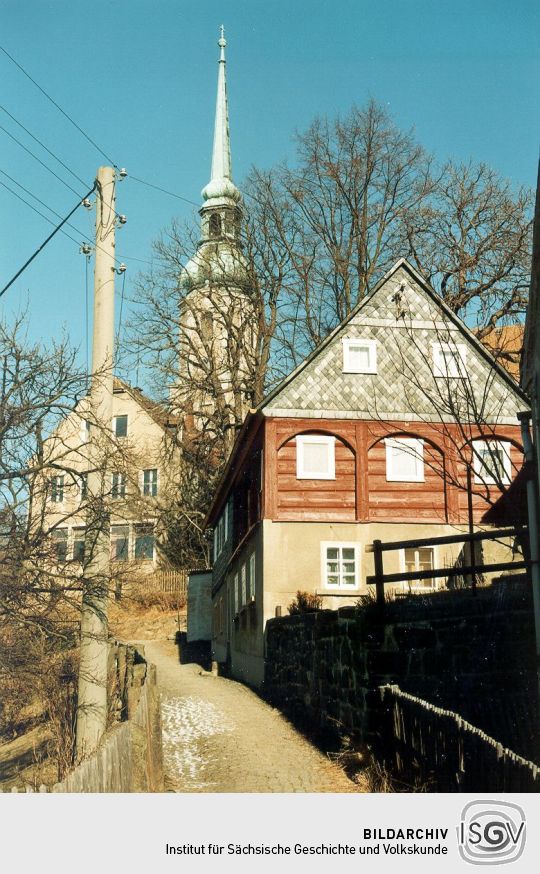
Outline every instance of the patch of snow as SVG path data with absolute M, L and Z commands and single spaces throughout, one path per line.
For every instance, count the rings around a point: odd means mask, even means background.
M 204 771 L 209 761 L 204 755 L 201 748 L 205 740 L 217 735 L 232 732 L 235 724 L 212 704 L 201 699 L 190 697 L 188 698 L 170 698 L 162 702 L 161 711 L 162 717 L 163 746 L 165 771 L 179 791 L 202 789 L 214 784 L 204 779 Z

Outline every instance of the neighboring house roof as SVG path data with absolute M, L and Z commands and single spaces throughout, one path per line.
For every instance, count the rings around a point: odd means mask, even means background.
M 523 348 L 525 325 L 521 324 L 513 324 L 494 328 L 488 333 L 481 337 L 481 341 L 516 382 L 519 383 L 521 357 Z
M 152 420 L 162 428 L 173 427 L 179 425 L 179 418 L 171 413 L 162 405 L 157 402 L 152 400 L 145 395 L 139 387 L 133 387 L 123 380 L 114 376 L 114 393 L 125 392 L 152 418 Z
M 430 343 L 451 333 L 453 343 L 463 343 L 470 351 L 466 364 L 477 398 L 477 407 L 486 422 L 517 424 L 516 413 L 527 404 L 526 397 L 512 377 L 424 279 L 405 259 L 400 259 L 379 282 L 369 296 L 364 297 L 345 319 L 304 361 L 276 386 L 246 418 L 219 482 L 205 524 L 210 523 L 222 505 L 245 444 L 263 417 L 340 418 L 411 421 L 441 421 L 427 393 L 424 398 L 413 381 L 432 380 Z M 379 366 L 377 374 L 362 375 L 343 373 L 342 340 L 346 338 L 378 339 Z M 396 339 L 401 333 L 405 348 L 396 350 Z M 409 375 L 404 371 L 402 358 L 410 358 Z M 400 314 L 402 306 L 408 308 L 403 319 Z M 446 421 L 455 421 L 455 417 L 446 416 Z M 403 292 L 401 300 L 395 294 Z

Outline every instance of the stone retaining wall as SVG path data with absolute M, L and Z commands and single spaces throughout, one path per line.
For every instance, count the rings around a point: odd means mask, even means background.
M 532 607 L 526 587 L 515 582 L 482 588 L 474 598 L 469 590 L 413 597 L 388 604 L 381 612 L 375 605 L 327 610 L 269 620 L 267 624 L 266 645 L 265 691 L 270 700 L 298 723 L 342 737 L 347 735 L 368 742 L 377 735 L 376 712 L 371 699 L 380 685 L 397 684 L 405 691 L 453 711 L 526 758 L 538 760 L 537 695 Z

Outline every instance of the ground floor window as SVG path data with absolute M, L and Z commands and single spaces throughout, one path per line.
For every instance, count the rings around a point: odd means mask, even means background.
M 328 588 L 334 588 L 353 589 L 358 587 L 359 575 L 359 560 L 358 545 L 349 543 L 333 543 L 323 542 L 322 547 L 322 577 L 323 585 Z
M 249 564 L 249 588 L 248 595 L 250 601 L 255 599 L 255 588 L 256 566 L 256 559 L 255 552 L 253 552 L 250 557 Z
M 414 547 L 402 550 L 402 559 L 403 569 L 407 572 L 424 571 L 435 569 L 435 547 Z M 429 590 L 437 587 L 437 579 L 422 579 L 416 580 L 405 581 L 404 585 L 409 591 L 420 590 Z
M 85 527 L 73 528 L 73 560 L 77 562 L 83 562 L 85 555 Z
M 111 559 L 114 561 L 127 561 L 129 558 L 129 538 L 130 530 L 129 525 L 113 525 L 111 527 Z

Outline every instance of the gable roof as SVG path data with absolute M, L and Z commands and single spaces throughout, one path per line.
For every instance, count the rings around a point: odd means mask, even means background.
M 312 363 L 359 314 L 371 304 L 378 293 L 395 275 L 400 269 L 404 270 L 442 314 L 447 322 L 454 326 L 475 349 L 481 359 L 494 370 L 512 392 L 528 405 L 527 396 L 515 381 L 474 334 L 434 290 L 423 276 L 404 258 L 400 258 L 393 266 L 379 281 L 370 294 L 361 299 L 344 320 L 286 377 L 261 401 L 257 408 L 264 413 L 272 401 L 304 371 Z
M 133 387 L 123 380 L 115 376 L 113 390 L 115 393 L 126 392 L 149 416 L 152 420 L 164 430 L 168 427 L 173 427 L 179 424 L 179 418 L 172 414 L 162 405 L 157 402 L 152 400 L 145 395 L 139 387 Z
M 328 349 L 336 338 L 364 309 L 368 308 L 381 288 L 402 268 L 421 289 L 449 323 L 455 327 L 469 344 L 473 346 L 478 355 L 499 377 L 518 403 L 528 405 L 528 401 L 525 393 L 476 336 L 447 305 L 415 268 L 402 257 L 381 279 L 370 294 L 361 300 L 346 318 L 315 348 L 311 354 L 274 388 L 264 398 L 255 409 L 250 410 L 238 434 L 226 465 L 216 486 L 213 499 L 204 522 L 205 526 L 211 525 L 220 511 L 232 484 L 237 470 L 237 462 L 241 454 L 244 443 L 249 440 L 253 430 L 259 427 L 262 418 L 269 415 L 268 408 L 272 401 L 304 373 L 317 358 Z M 317 417 L 325 418 L 325 411 L 317 411 Z M 288 410 L 276 415 L 289 415 Z

